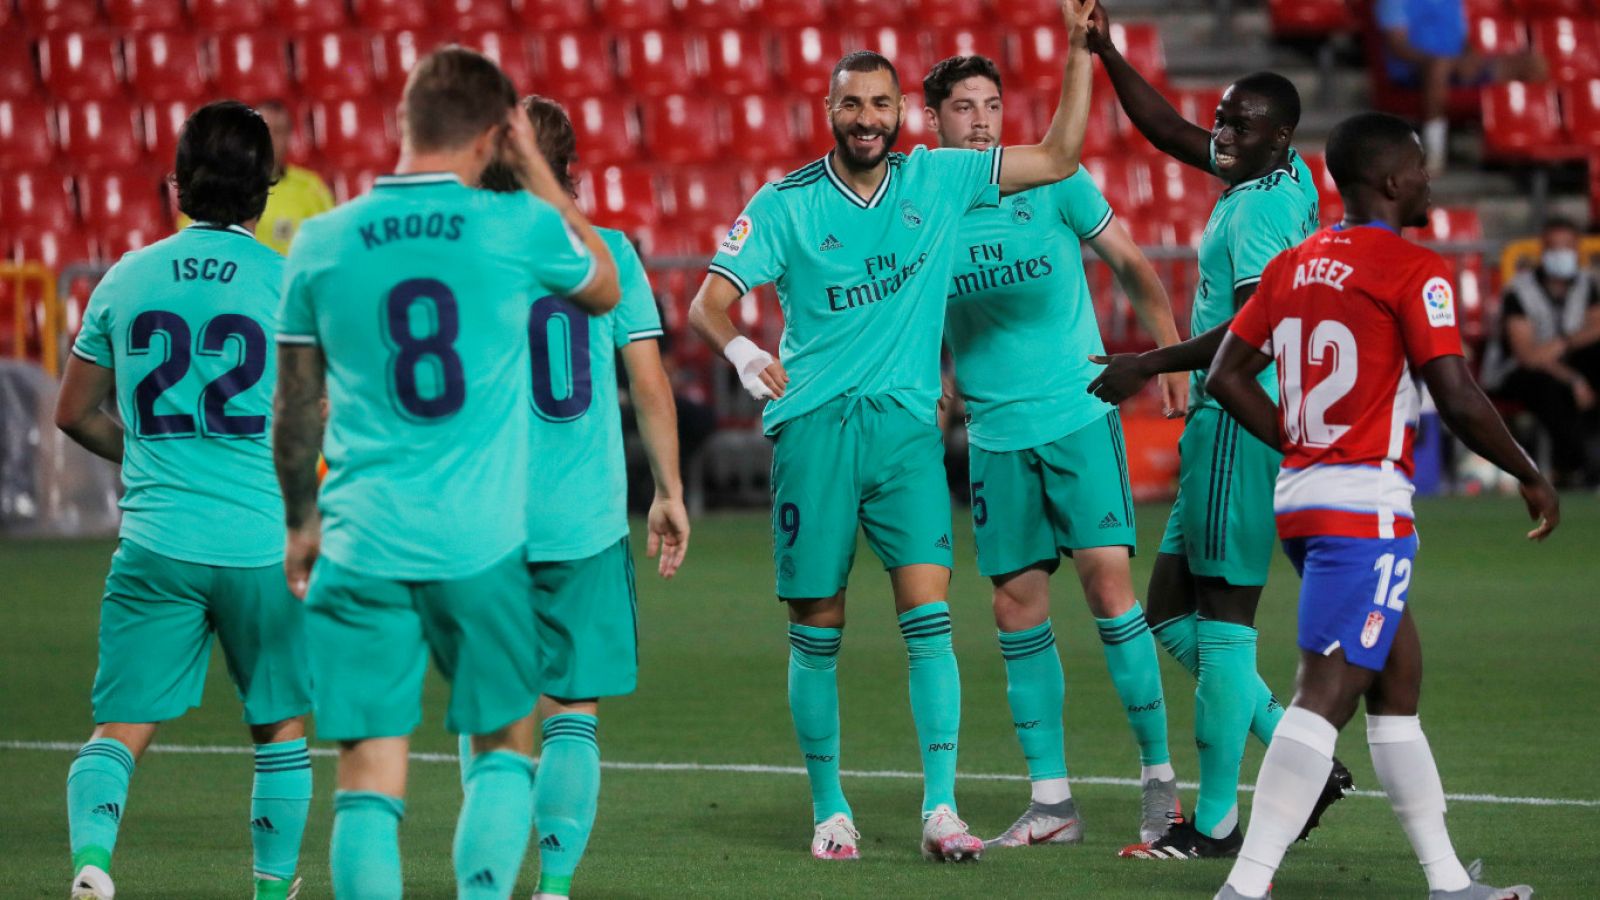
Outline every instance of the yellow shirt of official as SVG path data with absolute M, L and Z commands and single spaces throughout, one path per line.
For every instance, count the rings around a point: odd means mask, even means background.
M 331 191 L 316 172 L 289 164 L 277 183 L 270 189 L 265 209 L 258 222 L 254 235 L 259 241 L 282 255 L 286 255 L 302 221 L 332 209 L 335 205 Z M 180 214 L 177 223 L 180 229 L 191 223 L 188 217 Z

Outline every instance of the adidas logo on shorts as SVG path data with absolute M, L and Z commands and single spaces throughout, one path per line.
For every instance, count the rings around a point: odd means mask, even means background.
M 941 537 L 936 541 L 935 546 L 936 549 L 949 550 L 953 548 L 947 535 L 941 535 Z
M 1101 529 L 1120 527 L 1122 523 L 1114 514 L 1108 512 L 1106 516 L 1101 520 L 1098 527 Z

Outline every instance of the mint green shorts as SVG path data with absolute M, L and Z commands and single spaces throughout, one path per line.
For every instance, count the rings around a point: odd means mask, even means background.
M 882 395 L 836 399 L 803 416 L 784 423 L 776 434 L 772 469 L 774 558 L 777 596 L 788 601 L 831 597 L 846 585 L 856 548 L 858 526 L 886 570 L 919 563 L 953 567 L 950 500 L 941 435 L 936 426 L 919 420 L 897 402 Z
M 1102 418 L 1049 444 L 1023 450 L 993 453 L 973 446 L 970 451 L 972 509 L 979 573 L 989 578 L 1008 574 L 1042 563 L 1053 573 L 1063 553 L 1070 556 L 1073 550 L 1110 546 L 1136 546 L 1134 513 L 1119 414 L 1113 410 Z
M 1240 427 L 1233 418 L 1215 407 L 1200 407 L 1192 413 L 1179 440 L 1180 460 L 1179 488 L 1159 552 L 1184 556 L 1192 574 L 1217 578 L 1237 586 L 1260 586 L 1266 583 L 1273 549 L 1277 541 L 1273 496 L 1282 457 Z
M 114 554 L 102 601 L 99 634 L 99 663 L 94 682 L 92 700 L 96 723 L 144 723 L 168 721 L 201 704 L 213 633 L 221 644 L 228 671 L 243 703 L 246 724 L 270 724 L 305 714 L 312 707 L 303 606 L 289 593 L 282 565 L 243 568 L 205 565 L 170 558 L 123 539 Z
M 321 557 L 314 568 L 306 604 L 317 736 L 328 741 L 407 736 L 419 725 L 425 669 L 428 655 L 451 685 L 445 725 L 452 733 L 490 734 L 531 713 L 539 693 L 539 666 L 528 572 L 520 549 L 480 573 L 450 581 L 398 581 L 358 574 Z
M 571 701 L 632 694 L 636 686 L 638 668 L 637 609 L 634 565 L 626 537 L 593 556 L 573 561 L 529 563 L 542 671 L 541 686 L 543 693 L 560 700 Z

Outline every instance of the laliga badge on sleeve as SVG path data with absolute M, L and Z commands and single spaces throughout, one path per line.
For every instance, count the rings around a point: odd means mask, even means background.
M 720 250 L 730 256 L 737 256 L 741 252 L 752 230 L 752 223 L 750 218 L 746 216 L 739 216 L 731 226 L 727 235 L 720 245 Z
M 1456 323 L 1453 290 L 1449 282 L 1441 277 L 1432 277 L 1423 286 L 1423 298 L 1429 323 L 1434 327 L 1453 327 Z

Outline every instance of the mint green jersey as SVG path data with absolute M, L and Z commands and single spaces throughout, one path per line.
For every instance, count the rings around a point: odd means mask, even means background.
M 532 366 L 532 491 L 528 503 L 526 559 L 531 562 L 575 561 L 593 556 L 627 536 L 625 464 L 616 372 L 617 350 L 631 342 L 661 337 L 662 325 L 644 268 L 626 235 L 613 229 L 597 229 L 616 262 L 622 294 L 620 304 L 607 314 L 590 318 L 562 295 L 551 294 L 533 301 L 528 329 Z
M 973 445 L 993 453 L 1020 450 L 1051 443 L 1106 415 L 1112 407 L 1086 391 L 1098 368 L 1086 358 L 1104 351 L 1085 276 L 1080 242 L 1096 237 L 1112 222 L 1113 212 L 1086 170 L 1080 168 L 1071 178 L 1004 198 L 999 207 L 973 210 L 962 219 L 949 297 L 945 337 L 954 359 L 958 383 L 968 410 L 968 434 Z
M 1267 263 L 1279 253 L 1300 243 L 1319 227 L 1318 195 L 1312 176 L 1296 150 L 1290 148 L 1286 165 L 1261 177 L 1229 187 L 1216 202 L 1198 248 L 1198 282 L 1191 309 L 1190 336 L 1197 336 L 1230 320 L 1237 311 L 1234 301 L 1235 291 L 1258 282 Z M 1191 372 L 1190 409 L 1219 405 L 1205 390 L 1205 369 Z M 1278 396 L 1275 366 L 1270 364 L 1257 378 L 1272 398 Z
M 931 425 L 940 391 L 940 345 L 949 279 L 962 215 L 975 208 L 997 203 L 1002 150 L 929 149 L 920 145 L 907 154 L 889 153 L 886 176 L 870 198 L 861 197 L 834 172 L 828 155 L 759 190 L 721 244 L 709 270 L 727 279 L 742 293 L 764 283 L 775 283 L 785 324 L 778 355 L 790 378 L 784 397 L 767 402 L 762 419 L 767 433 L 839 396 L 886 395 Z
M 369 194 L 303 223 L 289 255 L 278 341 L 285 344 L 319 344 L 326 358 L 330 414 L 323 449 L 330 470 L 321 488 L 322 553 L 340 567 L 367 576 L 396 580 L 441 580 L 469 577 L 519 549 L 525 543 L 528 484 L 529 309 L 535 298 L 576 293 L 593 277 L 594 260 L 552 207 L 526 193 L 501 194 L 464 187 L 451 173 L 381 176 Z
M 125 428 L 121 536 L 149 550 L 177 560 L 214 566 L 257 567 L 282 561 L 284 550 L 283 506 L 273 466 L 270 439 L 272 396 L 277 373 L 272 345 L 284 260 L 240 227 L 196 224 L 148 247 L 127 254 L 111 268 L 93 292 L 72 352 L 85 361 L 114 370 L 117 405 Z

